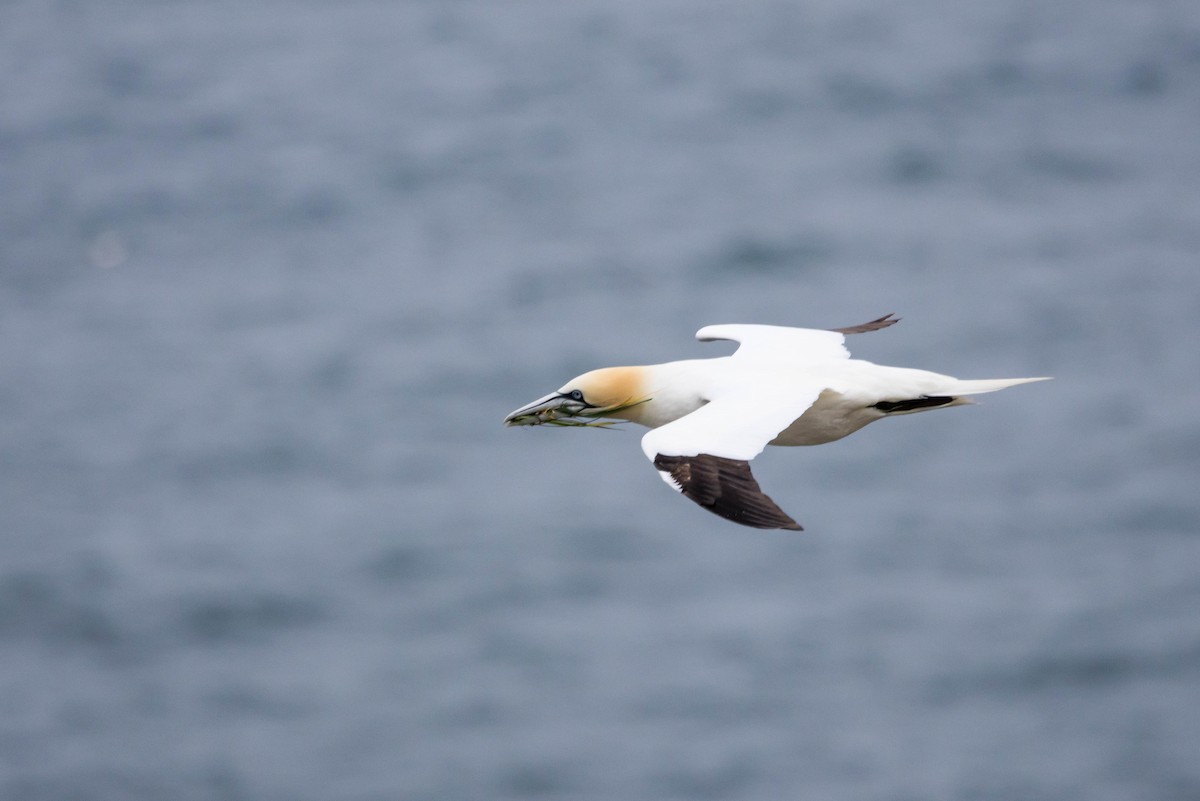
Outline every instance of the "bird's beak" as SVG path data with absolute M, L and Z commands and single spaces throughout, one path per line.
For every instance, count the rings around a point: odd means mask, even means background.
M 581 409 L 583 405 L 564 397 L 561 393 L 555 392 L 511 412 L 504 420 L 505 426 L 527 426 L 538 425 L 554 419 L 559 412 L 568 416 Z

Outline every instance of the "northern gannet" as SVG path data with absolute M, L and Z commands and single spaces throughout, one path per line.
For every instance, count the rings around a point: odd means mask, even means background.
M 851 357 L 844 345 L 845 335 L 879 330 L 898 322 L 893 313 L 861 325 L 827 330 L 751 324 L 711 325 L 696 332 L 699 341 L 730 340 L 740 344 L 732 356 L 678 361 L 655 365 L 599 368 L 576 377 L 557 390 L 508 414 L 506 426 L 557 425 L 598 426 L 625 420 L 652 428 L 641 440 L 642 449 L 667 484 L 706 509 L 734 522 L 756 528 L 803 530 L 761 490 L 748 463 L 769 445 L 794 446 L 823 444 L 840 439 L 882 418 L 972 403 L 968 397 L 1046 378 L 963 380 L 922 370 L 878 365 Z

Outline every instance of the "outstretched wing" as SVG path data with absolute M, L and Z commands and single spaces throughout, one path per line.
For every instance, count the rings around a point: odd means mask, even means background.
M 850 358 L 850 353 L 843 345 L 845 335 L 833 331 L 752 324 L 723 324 L 706 326 L 697 332 L 696 338 L 701 341 L 728 340 L 739 343 L 739 347 L 732 357 L 738 360 L 768 362 L 778 365 L 810 364 Z
M 742 360 L 767 361 L 778 364 L 807 364 L 849 358 L 850 354 L 844 345 L 845 335 L 879 330 L 898 322 L 891 313 L 870 322 L 855 326 L 828 330 L 752 324 L 727 324 L 706 326 L 697 332 L 696 336 L 699 341 L 730 340 L 741 344 L 733 357 Z
M 822 389 L 816 386 L 802 387 L 788 384 L 717 398 L 694 412 L 647 433 L 642 440 L 642 450 L 653 463 L 666 483 L 709 511 L 738 523 L 759 528 L 778 528 L 801 530 L 800 526 L 764 494 L 751 472 L 749 463 L 765 446 L 815 402 Z
M 654 464 L 667 483 L 704 508 L 729 520 L 755 528 L 801 530 L 801 526 L 781 509 L 771 498 L 764 494 L 751 472 L 749 462 L 704 454 L 693 456 L 655 456 Z

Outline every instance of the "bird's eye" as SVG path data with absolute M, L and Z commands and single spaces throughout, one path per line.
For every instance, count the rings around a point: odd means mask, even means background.
M 569 397 L 574 400 L 582 402 L 584 397 L 582 391 L 578 389 L 574 389 L 569 393 Z

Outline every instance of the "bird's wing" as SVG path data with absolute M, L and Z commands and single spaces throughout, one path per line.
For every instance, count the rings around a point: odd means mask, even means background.
M 752 324 L 727 324 L 706 326 L 697 332 L 696 338 L 701 341 L 730 340 L 741 344 L 733 357 L 745 361 L 767 361 L 786 364 L 804 364 L 849 358 L 850 354 L 844 345 L 845 335 L 876 331 L 898 322 L 893 313 L 860 325 L 828 330 Z
M 697 331 L 696 338 L 701 341 L 730 340 L 740 344 L 732 358 L 744 361 L 769 362 L 782 365 L 809 364 L 849 358 L 849 352 L 843 345 L 844 335 L 839 332 L 822 330 L 751 324 L 724 324 L 707 326 Z
M 751 472 L 749 463 L 765 446 L 815 402 L 821 391 L 818 385 L 802 387 L 790 382 L 784 385 L 756 389 L 752 394 L 743 390 L 716 398 L 696 411 L 649 432 L 642 438 L 642 449 L 669 485 L 711 512 L 741 524 L 759 528 L 802 529 L 763 492 Z

